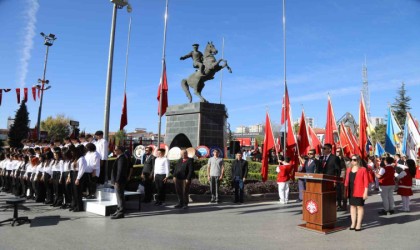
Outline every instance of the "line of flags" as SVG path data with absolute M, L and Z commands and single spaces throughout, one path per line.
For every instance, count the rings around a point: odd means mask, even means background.
M 17 103 L 20 104 L 21 100 L 25 101 L 26 103 L 28 100 L 28 92 L 29 88 L 25 88 L 27 87 L 23 88 L 15 88 Z M 36 87 L 33 87 L 31 88 L 32 92 L 32 96 L 34 101 L 37 101 L 37 95 L 39 99 L 40 97 L 41 91 L 40 89 Z M 3 93 L 7 93 L 11 91 L 13 89 L 0 89 L 0 107 L 2 103 Z M 23 93 L 23 97 L 22 95 Z
M 386 153 L 394 154 L 398 153 L 406 155 L 409 159 L 416 159 L 419 154 L 420 157 L 420 134 L 418 126 L 408 111 L 404 128 L 404 134 L 401 141 L 400 137 L 402 130 L 396 120 L 390 107 L 388 111 L 388 117 L 385 148 L 377 141 L 374 146 L 371 139 L 373 127 L 370 123 L 367 113 L 363 95 L 361 95 L 359 106 L 359 122 L 356 136 L 353 131 L 342 122 L 337 126 L 330 96 L 328 95 L 326 130 L 323 144 L 330 143 L 334 148 L 341 148 L 344 155 L 348 157 L 355 154 L 367 160 L 370 155 L 382 156 Z M 291 159 L 291 164 L 296 171 L 299 162 L 297 158 L 301 155 L 307 155 L 309 149 L 315 149 L 318 155 L 320 152 L 321 142 L 311 127 L 307 124 L 304 111 L 302 110 L 301 117 L 299 121 L 299 130 L 295 136 L 292 125 L 290 101 L 286 84 L 283 100 L 281 119 L 281 125 L 285 125 L 286 137 L 284 155 Z M 262 168 L 261 172 L 263 181 L 267 180 L 268 172 L 268 159 L 270 149 L 275 148 L 276 152 L 282 150 L 280 146 L 275 145 L 271 123 L 268 112 L 266 114 L 266 123 L 263 152 L 262 153 Z

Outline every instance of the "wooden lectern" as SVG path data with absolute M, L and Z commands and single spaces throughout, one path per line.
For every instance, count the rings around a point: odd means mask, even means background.
M 334 188 L 334 183 L 342 181 L 342 178 L 323 174 L 299 173 L 295 173 L 295 177 L 306 180 L 306 188 L 303 199 L 302 206 L 303 219 L 307 223 L 299 225 L 299 227 L 316 232 L 326 234 L 345 229 L 344 227 L 336 227 L 335 224 L 337 220 L 336 203 L 336 192 Z

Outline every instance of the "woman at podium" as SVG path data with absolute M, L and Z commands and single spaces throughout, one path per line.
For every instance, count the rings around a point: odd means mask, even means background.
M 367 169 L 363 165 L 362 159 L 357 155 L 353 155 L 351 158 L 351 166 L 347 170 L 345 182 L 346 196 L 348 197 L 350 206 L 351 222 L 350 230 L 360 231 L 364 214 L 364 203 L 368 196 L 368 188 L 369 182 Z

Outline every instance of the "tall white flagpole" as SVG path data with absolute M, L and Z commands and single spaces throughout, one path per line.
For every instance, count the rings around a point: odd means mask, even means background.
M 166 38 L 167 28 L 168 8 L 168 4 L 169 0 L 166 0 L 166 4 L 164 20 L 164 33 L 163 44 L 162 63 L 162 67 L 160 87 L 159 109 L 159 114 L 158 133 L 157 148 L 161 147 L 160 146 L 161 138 L 161 128 L 162 110 L 162 106 L 163 86 L 163 76 L 165 68 L 166 48 Z
M 284 62 L 284 101 L 283 114 L 285 114 L 284 125 L 284 145 L 283 149 L 284 149 L 283 154 L 285 157 L 286 151 L 287 131 L 287 129 L 286 119 L 288 119 L 288 117 L 286 117 L 286 82 L 287 84 L 286 77 L 286 18 L 285 1 L 287 0 L 283 0 L 283 19 L 282 17 L 283 25 L 283 38 Z

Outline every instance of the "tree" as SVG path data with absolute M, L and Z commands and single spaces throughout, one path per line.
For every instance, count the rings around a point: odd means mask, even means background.
M 13 125 L 11 126 L 9 131 L 8 134 L 8 143 L 10 147 L 22 148 L 23 147 L 22 140 L 27 139 L 30 130 L 29 127 L 29 113 L 28 113 L 25 101 L 22 101 L 20 106 L 16 113 Z
M 371 142 L 374 144 L 376 144 L 376 142 L 380 142 L 384 147 L 385 143 L 386 129 L 386 124 L 380 124 L 376 126 L 374 132 L 372 136 L 373 141 Z
M 70 134 L 71 128 L 69 124 L 70 119 L 65 117 L 66 116 L 62 114 L 58 114 L 54 119 L 52 116 L 47 117 L 45 120 L 41 121 L 41 130 L 45 131 L 48 133 L 47 138 L 47 140 L 51 141 L 52 140 L 62 140 Z
M 126 137 L 126 132 L 123 128 L 123 130 L 118 130 L 120 131 L 116 132 L 114 136 L 115 140 L 115 144 L 118 145 L 123 145 Z
M 398 90 L 397 96 L 393 105 L 391 106 L 394 112 L 395 117 L 400 126 L 403 128 L 405 123 L 406 116 L 407 110 L 408 112 L 411 108 L 409 102 L 412 101 L 410 97 L 406 95 L 405 83 L 403 82 L 402 81 L 401 86 Z

